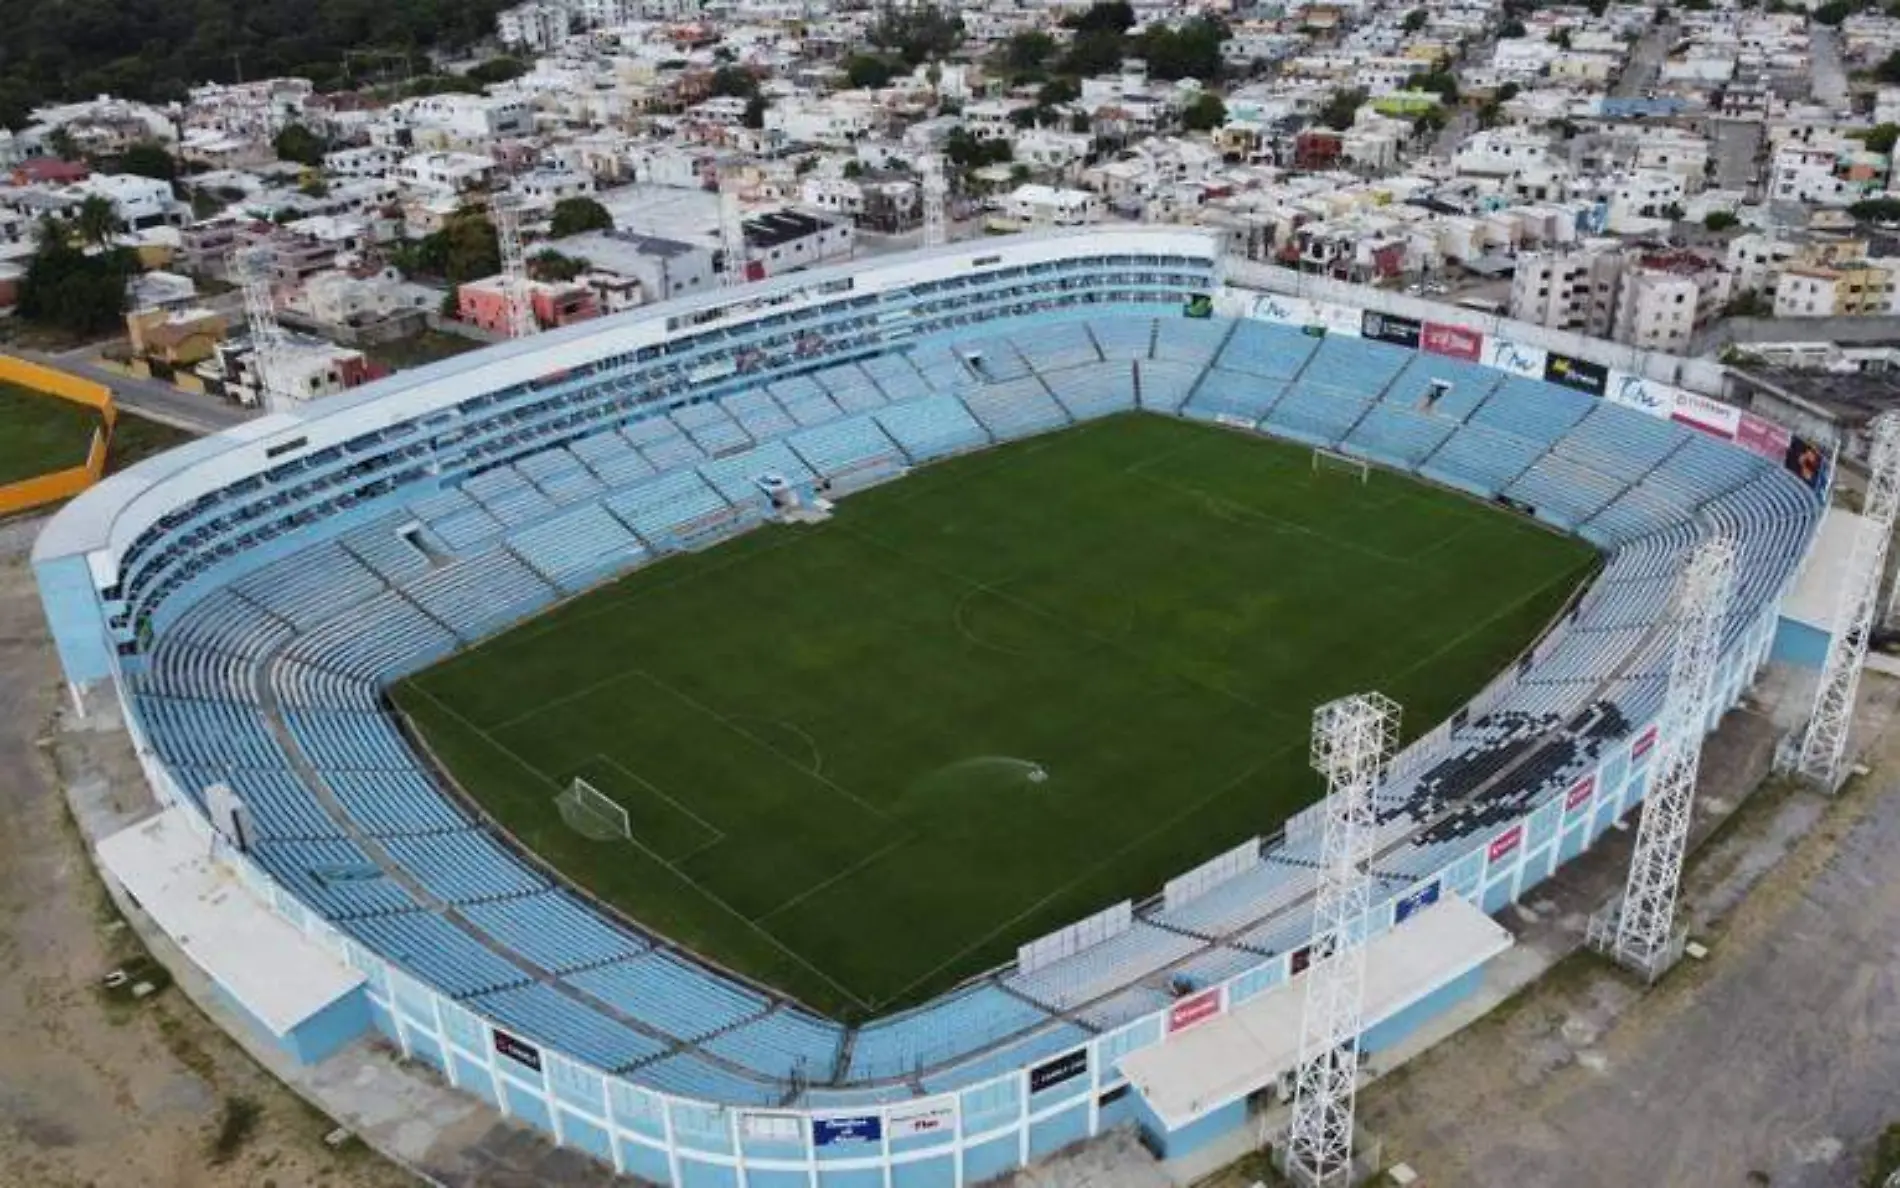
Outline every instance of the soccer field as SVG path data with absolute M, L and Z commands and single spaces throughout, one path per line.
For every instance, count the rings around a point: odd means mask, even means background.
M 942 463 L 845 501 L 825 525 L 766 528 L 706 552 L 672 558 L 582 597 L 396 686 L 391 695 L 461 786 L 520 840 L 591 891 L 682 944 L 849 1021 L 912 1004 L 1013 956 L 1017 945 L 1125 897 L 1145 898 L 1170 877 L 1251 835 L 1269 833 L 1321 791 L 1305 760 L 1312 707 L 1347 692 L 1375 688 L 1403 702 L 1408 738 L 1450 714 L 1532 639 L 1596 562 L 1588 547 L 1471 500 L 1385 473 L 1313 472 L 1310 450 L 1158 416 L 1125 416 Z M 591 841 L 565 824 L 554 799 L 579 775 L 627 808 L 634 840 Z

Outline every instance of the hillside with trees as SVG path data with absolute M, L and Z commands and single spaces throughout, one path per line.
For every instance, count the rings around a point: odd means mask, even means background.
M 298 74 L 328 89 L 350 83 L 345 51 L 371 49 L 412 52 L 416 74 L 427 73 L 427 51 L 460 48 L 491 35 L 502 0 L 189 0 L 184 4 L 155 0 L 0 0 L 0 126 L 19 127 L 34 106 L 62 99 L 86 98 L 105 93 L 156 102 L 180 98 L 193 83 Z

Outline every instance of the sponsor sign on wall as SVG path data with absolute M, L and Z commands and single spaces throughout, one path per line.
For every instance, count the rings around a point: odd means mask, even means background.
M 1438 901 L 1441 893 L 1441 883 L 1436 880 L 1426 886 L 1409 893 L 1398 900 L 1395 907 L 1395 923 L 1401 923 L 1413 915 Z
M 1292 951 L 1289 960 L 1289 976 L 1298 975 L 1309 968 L 1313 959 L 1313 946 L 1309 944 Z
M 850 1116 L 820 1117 L 812 1119 L 813 1143 L 819 1147 L 847 1144 L 877 1143 L 882 1141 L 881 1117 L 874 1115 Z
M 1483 360 L 1487 366 L 1529 378 L 1543 379 L 1547 354 L 1544 349 L 1496 335 L 1487 335 L 1485 341 Z
M 1492 840 L 1487 847 L 1487 860 L 1493 864 L 1512 852 L 1521 843 L 1524 827 L 1520 824 L 1511 827 Z
M 1251 316 L 1258 320 L 1305 327 L 1325 325 L 1315 303 L 1310 300 L 1273 294 L 1264 294 L 1255 301 Z
M 1041 1092 L 1084 1075 L 1088 1070 L 1088 1049 L 1082 1048 L 1033 1067 L 1029 1075 L 1029 1086 L 1031 1094 Z
M 1828 479 L 1828 454 L 1821 446 L 1798 436 L 1792 436 L 1784 461 L 1784 467 L 1792 474 L 1817 492 L 1825 490 Z
M 1613 403 L 1667 420 L 1672 416 L 1679 390 L 1672 386 L 1621 371 L 1612 371 L 1603 398 Z
M 1650 725 L 1632 744 L 1630 753 L 1632 761 L 1642 759 L 1654 748 L 1658 735 L 1658 728 L 1654 725 Z
M 1736 444 L 1762 457 L 1781 463 L 1785 458 L 1793 435 L 1784 427 L 1746 412 L 1741 412 L 1734 439 Z
M 1590 803 L 1595 791 L 1595 773 L 1582 778 L 1568 790 L 1565 799 L 1565 812 L 1570 813 Z
M 493 1032 L 493 1045 L 497 1053 L 514 1061 L 536 1072 L 540 1072 L 542 1068 L 541 1056 L 539 1050 L 526 1042 L 496 1028 Z
M 747 1114 L 740 1115 L 741 1136 L 748 1141 L 802 1144 L 805 1119 L 801 1115 L 782 1114 Z
M 1672 417 L 1676 421 L 1725 440 L 1733 440 L 1740 425 L 1741 411 L 1733 406 L 1687 391 L 1679 394 Z
M 894 1108 L 889 1114 L 887 1120 L 887 1132 L 892 1140 L 924 1135 L 949 1133 L 953 1128 L 955 1120 L 954 1106 L 940 1105 L 900 1108 Z
M 1220 1015 L 1223 1008 L 1219 988 L 1202 991 L 1182 999 L 1173 1004 L 1168 1013 L 1166 1029 L 1169 1034 L 1180 1032 Z
M 1428 352 L 1473 362 L 1480 360 L 1483 346 L 1483 335 L 1464 326 L 1427 322 L 1423 326 L 1419 346 Z
M 1587 393 L 1594 396 L 1603 396 L 1608 388 L 1609 370 L 1600 364 L 1553 352 L 1547 354 L 1542 378 L 1549 382 Z
M 1421 339 L 1422 325 L 1418 320 L 1367 310 L 1362 314 L 1361 329 L 1362 337 L 1394 344 L 1412 349 L 1418 348 Z

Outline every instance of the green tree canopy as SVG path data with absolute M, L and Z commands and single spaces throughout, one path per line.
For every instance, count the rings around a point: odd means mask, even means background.
M 593 231 L 611 230 L 614 224 L 611 215 L 601 203 L 589 197 L 578 196 L 560 199 L 556 202 L 551 217 L 550 234 L 557 238 Z
M 127 301 L 126 284 L 137 270 L 135 256 L 124 248 L 88 253 L 75 245 L 73 228 L 50 218 L 42 224 L 39 241 L 21 285 L 17 314 L 25 321 L 84 336 L 109 333 L 121 327 Z
M 179 163 L 163 145 L 148 140 L 130 145 L 108 163 L 113 171 L 167 181 L 175 180 L 179 172 Z
M 1226 108 L 1221 98 L 1213 93 L 1203 91 L 1183 111 L 1182 120 L 1184 127 L 1191 131 L 1209 131 L 1221 127 L 1226 122 Z
M 305 125 L 298 123 L 290 123 L 283 128 L 273 140 L 273 149 L 281 160 L 317 167 L 321 165 L 328 146 L 325 140 Z

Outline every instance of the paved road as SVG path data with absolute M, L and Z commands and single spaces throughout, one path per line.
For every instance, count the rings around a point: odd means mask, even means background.
M 1810 21 L 1811 43 L 1811 96 L 1817 102 L 1836 109 L 1847 105 L 1849 93 L 1847 76 L 1841 60 L 1839 33 L 1838 29 Z
M 1647 29 L 1633 48 L 1621 74 L 1611 92 L 1613 98 L 1639 98 L 1654 85 L 1666 52 L 1678 36 L 1678 29 L 1674 24 Z
M 256 414 L 216 397 L 188 393 L 161 381 L 133 377 L 99 366 L 96 349 L 89 347 L 57 354 L 23 350 L 17 353 L 31 361 L 54 367 L 107 386 L 121 408 L 199 432 L 213 432 L 245 421 Z

